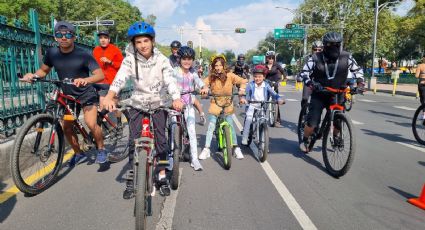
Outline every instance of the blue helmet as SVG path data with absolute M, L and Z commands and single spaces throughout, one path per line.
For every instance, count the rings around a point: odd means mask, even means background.
M 129 27 L 127 34 L 128 39 L 131 40 L 135 37 L 138 36 L 145 35 L 155 38 L 155 32 L 153 27 L 149 24 L 145 22 L 136 22 Z

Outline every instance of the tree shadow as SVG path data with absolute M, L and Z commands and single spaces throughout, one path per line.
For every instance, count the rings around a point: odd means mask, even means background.
M 410 139 L 403 138 L 401 134 L 395 133 L 394 134 L 377 132 L 372 130 L 366 129 L 360 129 L 366 134 L 372 136 L 377 136 L 393 142 L 398 142 L 409 143 L 414 144 L 415 142 Z
M 3 190 L 6 190 L 6 184 L 0 181 L 0 193 L 2 196 L 11 197 L 2 203 L 0 203 L 0 223 L 3 223 L 8 217 L 12 211 L 17 202 L 16 195 L 16 194 L 9 192 Z
M 377 114 L 385 115 L 394 117 L 407 119 L 411 120 L 413 117 L 414 116 L 410 117 L 404 116 L 399 114 L 393 113 L 384 112 L 380 111 L 372 110 L 367 110 L 372 113 Z
M 290 122 L 285 120 L 284 119 L 281 123 L 283 127 L 283 128 L 287 128 L 288 129 L 292 132 L 296 134 L 298 134 L 298 123 Z

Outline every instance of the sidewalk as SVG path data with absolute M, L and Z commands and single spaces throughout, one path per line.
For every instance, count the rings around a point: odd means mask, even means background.
M 400 95 L 416 97 L 418 89 L 417 85 L 415 84 L 397 84 L 395 95 Z M 393 90 L 393 84 L 377 84 L 377 92 L 387 93 L 392 94 Z M 373 89 L 368 89 L 369 91 L 373 91 Z

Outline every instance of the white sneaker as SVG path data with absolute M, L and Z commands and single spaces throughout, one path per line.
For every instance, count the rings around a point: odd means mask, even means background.
M 203 160 L 204 160 L 210 157 L 210 149 L 208 148 L 204 148 L 198 158 L 198 159 Z
M 425 113 L 421 115 L 423 116 L 420 117 L 421 120 L 425 120 Z
M 242 153 L 240 148 L 239 147 L 235 147 L 234 152 L 237 159 L 243 159 L 244 157 Z
M 242 140 L 241 144 L 245 146 L 248 146 L 248 140 L 244 138 L 242 138 Z
M 191 164 L 190 164 L 192 168 L 196 171 L 202 171 L 203 169 L 203 168 L 198 159 L 196 158 L 192 158 Z

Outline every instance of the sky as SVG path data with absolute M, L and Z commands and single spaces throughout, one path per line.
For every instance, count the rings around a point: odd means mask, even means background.
M 155 29 L 157 34 L 156 37 L 156 42 L 168 45 L 174 40 L 181 40 L 180 28 L 183 28 L 182 44 L 186 44 L 189 40 L 193 41 L 194 46 L 198 47 L 200 43 L 210 49 L 222 52 L 227 49 L 231 49 L 237 53 L 243 53 L 250 49 L 255 48 L 259 41 L 264 38 L 268 32 L 272 32 L 274 28 L 282 28 L 293 19 L 294 15 L 290 10 L 275 8 L 277 6 L 292 9 L 296 9 L 303 0 L 130 0 L 129 2 L 140 9 L 144 17 L 150 14 L 157 16 Z M 396 13 L 403 15 L 412 7 L 412 0 L 405 0 L 404 6 L 399 7 Z M 247 32 L 243 34 L 235 33 L 234 30 L 241 27 L 246 28 Z M 198 30 L 203 32 L 199 35 Z

